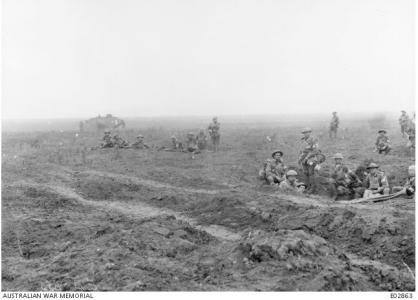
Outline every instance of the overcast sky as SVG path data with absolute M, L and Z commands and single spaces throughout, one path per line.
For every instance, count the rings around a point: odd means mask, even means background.
M 336 110 L 340 112 L 414 109 L 414 17 L 414 0 L 153 0 L 2 0 L 2 39 L 2 117 L 7 118 L 91 117 L 100 114 L 111 113 L 119 116 L 259 114 L 322 112 Z

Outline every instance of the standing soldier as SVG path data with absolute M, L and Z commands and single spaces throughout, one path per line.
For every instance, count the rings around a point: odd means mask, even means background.
M 332 118 L 330 123 L 330 127 L 329 134 L 330 139 L 336 139 L 337 137 L 337 132 L 339 125 L 339 117 L 337 116 L 337 112 L 333 112 L 332 114 Z
M 380 154 L 385 154 L 385 155 L 389 153 L 391 149 L 390 142 L 389 138 L 388 138 L 386 130 L 382 129 L 378 131 L 378 134 L 377 139 L 375 145 L 375 153 L 376 151 Z
M 379 172 L 379 166 L 375 163 L 370 163 L 368 167 L 369 173 L 365 179 L 364 186 L 366 189 L 364 193 L 363 198 L 368 198 L 377 196 L 382 195 L 388 195 L 390 191 L 389 184 L 387 179 L 383 172 Z
M 410 121 L 408 116 L 406 112 L 407 111 L 402 110 L 401 113 L 402 113 L 399 119 L 399 122 L 401 129 L 402 136 L 405 137 L 405 135 L 407 132 L 408 126 Z
M 139 135 L 138 134 L 137 139 L 132 145 L 132 148 L 137 149 L 149 149 L 150 147 L 146 144 L 144 142 L 144 137 L 143 135 Z
M 220 123 L 218 123 L 217 117 L 214 117 L 212 121 L 213 121 L 208 127 L 209 134 L 211 138 L 212 145 L 215 152 L 219 151 L 218 150 L 218 147 L 220 143 Z
M 284 153 L 280 150 L 275 150 L 271 155 L 273 159 L 268 159 L 264 164 L 263 169 L 260 170 L 259 175 L 261 179 L 266 180 L 270 185 L 281 184 L 279 183 L 285 179 L 285 177 L 284 176 L 286 172 L 287 168 L 284 164 L 282 157 Z
M 304 128 L 301 133 L 304 135 L 301 139 L 303 145 L 299 155 L 299 159 L 298 162 L 300 166 L 301 166 L 303 170 L 305 175 L 307 176 L 308 172 L 308 167 L 307 162 L 310 155 L 317 150 L 318 150 L 318 143 L 317 139 L 312 136 L 311 137 L 312 129 L 308 128 Z
M 80 121 L 79 126 L 79 132 L 82 133 L 84 132 L 84 122 L 82 121 Z
M 105 131 L 104 134 L 103 139 L 103 143 L 101 144 L 101 148 L 111 148 L 115 145 L 114 144 L 112 140 L 111 132 L 109 131 Z

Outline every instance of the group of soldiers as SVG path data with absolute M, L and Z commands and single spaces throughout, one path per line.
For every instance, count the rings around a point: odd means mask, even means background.
M 175 135 L 171 136 L 171 143 L 169 147 L 158 147 L 157 150 L 162 151 L 185 152 L 191 153 L 191 158 L 194 159 L 195 155 L 208 148 L 208 141 L 204 130 L 200 130 L 198 134 L 191 132 L 188 133 L 185 141 L 181 142 Z M 119 148 L 148 149 L 151 147 L 145 143 L 143 135 L 138 135 L 132 144 L 125 140 L 117 133 L 112 136 L 111 131 L 106 130 L 102 139 L 101 148 Z M 214 117 L 208 127 L 208 131 L 212 146 L 213 151 L 218 151 L 220 140 L 220 124 L 218 121 L 217 117 Z
M 316 180 L 318 178 L 321 165 L 326 158 L 319 148 L 318 143 L 318 139 L 312 136 L 312 129 L 305 128 L 301 131 L 302 135 L 302 148 L 299 155 L 298 164 L 303 173 L 304 183 L 297 180 L 298 172 L 294 169 L 288 170 L 284 162 L 283 157 L 284 153 L 280 150 L 276 150 L 271 153 L 272 158 L 265 161 L 263 166 L 259 173 L 259 177 L 270 185 L 277 186 L 280 191 L 287 192 L 291 191 L 297 193 L 316 193 L 318 186 Z M 391 191 L 388 180 L 377 164 L 372 162 L 367 165 L 361 177 L 344 164 L 344 156 L 340 153 L 336 153 L 333 157 L 334 161 L 334 165 L 329 175 L 329 190 L 335 200 L 340 199 L 368 198 L 380 195 L 388 195 Z M 392 192 L 397 192 L 402 191 L 408 195 L 414 194 L 415 190 L 415 166 L 411 165 L 408 170 L 408 179 L 403 187 L 396 186 L 392 188 Z M 386 130 L 378 130 L 378 133 L 375 151 L 381 154 L 387 154 L 391 148 L 389 139 Z M 339 124 L 339 120 L 336 112 L 334 112 L 330 128 L 330 138 L 335 138 L 337 129 Z M 415 130 L 410 121 L 408 127 L 404 129 L 410 137 Z

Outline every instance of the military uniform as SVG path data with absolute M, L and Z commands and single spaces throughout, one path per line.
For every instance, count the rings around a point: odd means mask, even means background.
M 213 121 L 208 127 L 209 134 L 211 138 L 212 146 L 216 152 L 220 143 L 220 124 L 215 118 Z
M 381 153 L 387 154 L 389 153 L 391 149 L 390 142 L 389 138 L 385 135 L 378 135 L 375 145 L 377 150 L 379 154 L 383 154 Z M 383 131 L 379 131 L 379 133 L 381 132 Z M 386 134 L 385 130 L 384 133 Z
M 332 138 L 336 138 L 337 136 L 337 132 L 339 125 L 339 117 L 335 114 L 333 114 L 333 116 L 331 120 L 330 126 L 329 137 Z
M 113 142 L 116 147 L 121 148 L 125 148 L 129 147 L 129 143 L 122 138 L 117 135 L 116 134 L 113 138 Z
M 287 168 L 284 164 L 283 160 L 281 159 L 277 161 L 277 160 L 273 159 L 269 159 L 264 163 L 264 167 L 260 172 L 260 177 L 264 179 L 271 184 L 278 183 L 279 183 L 284 180 L 284 176 L 286 172 Z
M 375 174 L 369 173 L 366 177 L 364 181 L 364 186 L 366 189 L 363 196 L 364 198 L 373 197 L 374 195 L 383 194 L 389 194 L 390 189 L 389 188 L 389 184 L 387 179 L 383 172 L 376 172 Z M 377 164 L 371 163 L 368 169 L 373 168 L 378 168 Z
M 331 180 L 332 190 L 335 194 L 336 198 L 340 197 L 357 198 L 361 197 L 364 192 L 361 181 L 357 175 L 352 171 L 342 164 L 336 164 L 333 171 L 331 175 Z
M 207 140 L 206 136 L 203 131 L 199 133 L 197 137 L 197 145 L 200 150 L 202 150 L 206 149 L 207 145 Z
M 143 140 L 143 136 L 138 136 L 137 139 L 137 141 L 132 144 L 132 148 L 137 149 L 149 149 L 150 147 L 146 144 L 145 144 Z
M 282 181 L 279 186 L 279 190 L 284 193 L 296 193 L 300 194 L 303 193 L 304 189 L 304 186 L 300 183 L 296 181 L 292 183 L 287 179 L 286 179 Z
M 101 144 L 101 148 L 110 148 L 114 147 L 114 143 L 110 134 L 111 133 L 105 132 L 105 134 L 103 138 L 103 143 Z
M 407 114 L 403 111 L 403 112 L 399 119 L 399 123 L 401 128 L 402 137 L 403 135 L 404 137 L 407 132 L 409 122 L 409 118 Z

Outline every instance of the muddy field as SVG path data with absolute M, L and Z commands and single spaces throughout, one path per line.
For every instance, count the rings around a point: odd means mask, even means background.
M 310 291 L 372 291 L 415 290 L 415 199 L 400 198 L 375 204 L 344 204 L 332 201 L 326 194 L 300 197 L 281 194 L 257 180 L 257 172 L 274 147 L 283 149 L 287 166 L 296 166 L 300 138 L 299 129 L 304 125 L 311 125 L 320 140 L 320 148 L 328 157 L 322 172 L 326 177 L 334 152 L 343 152 L 348 165 L 353 169 L 365 159 L 372 159 L 381 165 L 393 187 L 405 181 L 408 166 L 413 163 L 395 121 L 386 124 L 394 149 L 388 156 L 380 156 L 373 152 L 375 129 L 365 120 L 345 124 L 349 129 L 334 143 L 327 138 L 326 124 L 281 125 L 222 124 L 222 143 L 219 153 L 204 152 L 192 160 L 188 154 L 151 150 L 115 149 L 88 150 L 99 143 L 100 137 L 91 132 L 77 136 L 75 131 L 2 133 L 2 290 L 117 291 L 201 290 Z M 132 141 L 137 134 L 142 133 L 150 145 L 168 145 L 170 134 L 184 135 L 187 131 L 199 129 L 197 124 L 171 130 L 165 127 L 152 127 L 124 130 L 121 135 Z M 277 142 L 267 143 L 265 137 L 275 134 Z M 40 146 L 33 143 L 38 138 Z

